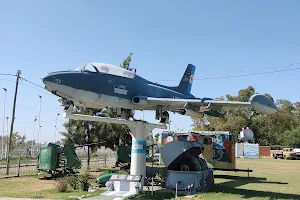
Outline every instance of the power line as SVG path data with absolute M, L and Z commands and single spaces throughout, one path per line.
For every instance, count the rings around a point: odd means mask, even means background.
M 272 68 L 271 67 L 267 67 L 263 69 L 256 72 L 245 74 L 235 75 L 235 74 L 224 76 L 212 77 L 214 76 L 203 78 L 195 78 L 192 80 L 210 80 L 221 79 L 236 78 L 241 77 L 254 76 L 268 74 L 278 73 L 283 72 L 299 70 L 300 68 L 300 67 L 287 69 L 291 66 L 294 65 L 300 65 L 299 63 L 294 63 L 288 66 L 283 69 L 276 69 L 272 71 L 260 72 L 268 68 Z M 177 80 L 157 80 L 160 81 L 179 81 Z M 273 67 L 272 69 L 274 69 Z
M 216 79 L 232 78 L 241 77 L 254 76 L 266 74 L 270 74 L 289 71 L 299 70 L 300 68 L 299 66 L 299 68 L 287 69 L 277 70 L 265 72 L 252 73 L 239 75 L 232 75 L 226 76 L 214 77 L 210 77 L 199 79 L 193 79 L 196 80 L 201 80 Z
M 0 80 L 4 81 L 17 82 L 15 80 L 5 79 L 0 79 Z
M 54 107 L 54 105 L 49 104 L 45 102 L 42 100 L 42 103 L 50 107 Z
M 32 107 L 24 105 L 18 104 L 15 105 L 18 107 L 24 108 L 26 109 L 39 110 L 39 108 Z M 60 112 L 63 110 L 49 109 L 42 109 L 43 112 Z M 50 107 L 55 107 L 51 105 L 46 103 L 43 101 L 41 102 Z M 9 104 L 12 102 L 10 101 L 6 101 L 7 104 Z M 0 104 L 4 104 L 4 101 L 0 101 Z M 6 108 L 9 110 L 12 110 L 8 108 Z
M 0 73 L 0 75 L 7 76 L 16 76 L 18 75 L 10 74 Z
M 32 108 L 25 107 L 26 108 L 24 109 L 30 109 L 30 111 L 24 111 L 23 109 L 19 109 L 20 107 L 20 106 L 17 105 L 15 106 L 19 108 L 17 108 L 15 109 L 19 112 L 18 113 L 22 112 L 20 113 L 33 114 L 37 114 L 37 113 L 39 109 L 36 108 L 32 109 L 37 111 L 32 111 L 31 112 Z M 62 109 L 61 111 L 57 110 L 46 110 L 42 109 L 41 112 L 42 113 L 49 113 L 49 112 L 53 113 L 56 112 L 54 113 L 62 112 Z M 6 110 L 12 110 L 12 108 L 6 108 Z M 24 107 L 22 107 L 20 108 L 24 108 Z
M 47 90 L 44 91 L 37 88 L 31 86 L 27 84 L 21 82 L 19 83 L 28 87 L 36 90 L 51 96 L 54 96 L 49 93 L 45 91 Z
M 20 79 L 30 83 L 33 85 L 35 85 L 35 86 L 40 88 L 45 89 L 45 88 L 28 80 L 24 78 L 20 77 Z

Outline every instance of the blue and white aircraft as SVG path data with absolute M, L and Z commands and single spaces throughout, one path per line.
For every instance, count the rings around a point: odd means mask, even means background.
M 126 109 L 141 110 L 152 110 L 156 111 L 156 119 L 163 123 L 168 123 L 169 116 L 168 112 L 172 112 L 193 117 L 202 117 L 206 115 L 218 117 L 223 117 L 220 111 L 222 107 L 233 107 L 240 106 L 249 108 L 264 114 L 271 114 L 276 112 L 277 108 L 273 101 L 264 95 L 256 94 L 252 96 L 249 102 L 225 101 L 214 100 L 211 98 L 197 98 L 190 93 L 193 81 L 193 77 L 195 72 L 195 66 L 191 64 L 188 65 L 179 85 L 175 87 L 166 86 L 149 81 L 136 74 L 136 70 L 127 70 L 118 66 L 102 63 L 89 63 L 74 70 L 53 72 L 48 74 L 43 79 L 46 89 L 61 98 L 62 105 L 67 109 L 70 105 L 79 107 L 100 109 L 106 107 L 110 107 L 117 108 L 118 114 L 123 117 Z

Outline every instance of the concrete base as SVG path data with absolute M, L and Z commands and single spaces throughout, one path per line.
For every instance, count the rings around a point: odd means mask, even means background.
M 117 197 L 121 197 L 122 199 L 125 198 L 135 195 L 136 195 L 136 192 L 130 191 L 107 191 L 103 193 L 99 196 L 108 196 L 116 198 Z
M 86 115 L 78 114 L 74 114 L 66 112 L 64 116 L 66 118 L 90 121 L 94 121 L 110 123 L 123 124 L 127 125 L 131 131 L 132 141 L 131 160 L 131 164 L 130 175 L 142 175 L 140 191 L 143 191 L 144 180 L 146 173 L 146 142 L 147 136 L 152 130 L 156 128 L 165 129 L 167 128 L 166 124 L 155 124 L 149 123 L 145 121 L 134 121 L 122 119 L 103 117 Z

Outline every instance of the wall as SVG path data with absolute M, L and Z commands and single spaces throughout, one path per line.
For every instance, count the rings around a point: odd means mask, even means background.
M 269 146 L 260 146 L 259 149 L 259 153 L 260 157 L 270 157 L 271 151 L 271 147 Z

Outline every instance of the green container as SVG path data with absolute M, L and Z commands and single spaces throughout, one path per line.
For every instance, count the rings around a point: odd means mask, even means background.
M 117 149 L 116 154 L 116 158 L 117 162 L 124 163 L 129 163 L 131 160 L 130 156 L 131 154 L 131 147 L 129 146 L 118 146 Z
M 57 145 L 49 144 L 48 146 L 40 149 L 39 164 L 39 168 L 43 170 L 54 170 L 56 169 L 57 155 Z
M 116 152 L 116 158 L 117 162 L 124 163 L 130 163 L 131 161 L 131 146 L 118 146 Z M 146 155 L 146 162 L 152 162 L 152 156 L 150 155 Z
M 101 184 L 105 184 L 108 180 L 109 182 L 109 180 L 114 173 L 109 173 L 111 174 L 105 174 L 97 177 L 97 181 Z
M 64 146 L 64 152 L 67 159 L 67 167 L 70 169 L 74 169 L 74 168 L 78 169 L 81 168 L 81 162 L 77 156 L 75 152 L 75 150 L 74 145 L 70 144 L 68 144 Z

